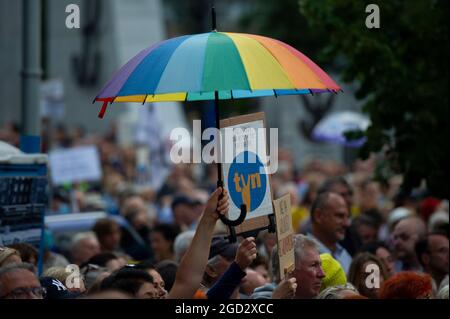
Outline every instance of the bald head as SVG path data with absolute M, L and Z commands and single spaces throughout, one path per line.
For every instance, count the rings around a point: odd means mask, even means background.
M 311 208 L 311 219 L 313 227 L 313 235 L 326 245 L 334 245 L 339 241 L 344 239 L 346 229 L 349 225 L 349 210 L 345 200 L 341 195 L 331 192 L 319 194 Z
M 417 258 L 415 250 L 415 246 L 418 241 L 422 239 L 426 236 L 426 226 L 424 222 L 420 218 L 416 217 L 409 217 L 399 221 L 395 227 L 393 233 L 393 241 L 395 252 L 398 258 L 403 261 L 409 262 Z
M 397 224 L 394 230 L 398 228 L 401 229 L 409 229 L 415 233 L 420 237 L 418 238 L 423 238 L 426 236 L 427 230 L 426 226 L 424 222 L 421 218 L 415 216 L 411 217 L 410 217 L 400 220 Z

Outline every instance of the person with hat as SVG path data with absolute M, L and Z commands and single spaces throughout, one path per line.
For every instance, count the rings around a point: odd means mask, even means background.
M 226 238 L 222 237 L 214 237 L 212 240 L 205 272 L 203 278 L 203 285 L 208 289 L 212 287 L 227 270 L 230 266 L 234 260 L 238 249 L 238 243 L 230 243 Z
M 43 288 L 45 288 L 46 292 L 44 299 L 73 299 L 78 297 L 81 296 L 81 293 L 70 292 L 66 286 L 59 280 L 55 278 L 51 277 L 42 277 L 41 279 L 40 277 L 40 282 Z
M 12 248 L 4 247 L 0 247 L 0 268 L 7 265 L 7 264 L 16 263 L 21 263 L 22 261 L 20 254 L 18 251 Z
M 330 287 L 339 286 L 344 286 L 347 282 L 347 278 L 345 272 L 342 267 L 341 264 L 328 253 L 320 254 L 320 258 L 322 263 L 322 268 L 324 272 L 325 276 L 322 280 L 321 292 L 326 289 Z
M 210 259 L 204 277 L 207 282 L 215 282 L 207 293 L 208 299 L 240 299 L 239 288 L 247 281 L 252 281 L 250 276 L 248 276 L 249 266 L 256 257 L 257 250 L 254 236 L 243 239 L 236 250 L 237 243 L 232 243 L 221 237 L 215 237 L 213 241 L 210 252 Z M 247 290 L 247 299 L 255 287 L 249 287 L 256 284 L 248 282 L 246 286 Z M 222 272 L 223 268 L 221 265 L 229 264 L 224 272 Z M 263 279 L 261 285 L 265 284 Z M 232 253 L 235 254 L 233 259 Z

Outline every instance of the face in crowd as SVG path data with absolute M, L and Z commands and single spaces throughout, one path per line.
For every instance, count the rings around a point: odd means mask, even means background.
M 157 290 L 152 283 L 147 282 L 143 282 L 138 291 L 136 292 L 135 297 L 138 299 L 155 299 L 158 293 Z
M 322 208 L 318 209 L 314 212 L 314 224 L 316 225 L 316 229 L 321 233 L 322 237 L 326 238 L 328 242 L 337 242 L 344 239 L 346 230 L 349 226 L 349 212 L 348 207 L 343 197 L 335 193 L 329 193 L 328 197 Z
M 293 275 L 296 279 L 298 284 L 296 291 L 296 297 L 303 299 L 308 299 L 315 298 L 319 294 L 322 282 L 322 280 L 325 276 L 324 272 L 322 268 L 320 256 L 318 250 L 311 247 L 307 247 L 303 249 L 302 254 L 296 260 L 296 266 Z
M 428 236 L 428 251 L 422 256 L 424 264 L 427 270 L 431 271 L 429 272 L 440 276 L 446 276 L 449 272 L 449 241 L 447 237 L 443 235 L 439 234 L 433 234 Z
M 414 217 L 406 218 L 398 222 L 393 231 L 392 238 L 396 256 L 399 260 L 409 261 L 413 260 L 416 256 L 415 250 L 415 246 L 421 237 L 425 235 L 425 226 L 422 221 Z
M 380 247 L 376 250 L 375 254 L 383 263 L 386 269 L 387 275 L 389 277 L 393 276 L 395 273 L 395 263 L 393 258 L 392 255 L 389 250 L 384 247 Z
M 147 272 L 152 276 L 155 290 L 155 295 L 157 299 L 166 299 L 168 294 L 167 290 L 165 288 L 165 283 L 163 279 L 157 270 L 151 269 Z
M 92 237 L 88 237 L 83 239 L 79 241 L 72 251 L 72 257 L 74 262 L 79 265 L 87 261 L 94 256 L 100 253 L 100 245 L 97 239 L 93 236 Z
M 0 278 L 0 299 L 43 299 L 45 292 L 36 276 L 32 271 L 25 269 L 17 269 L 4 274 Z

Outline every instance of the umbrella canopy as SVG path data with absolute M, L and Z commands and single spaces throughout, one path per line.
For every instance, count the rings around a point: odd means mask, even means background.
M 325 72 L 307 57 L 292 47 L 278 40 L 256 35 L 213 31 L 209 33 L 181 36 L 158 43 L 140 52 L 118 71 L 94 99 L 104 103 L 100 117 L 105 113 L 107 102 L 141 102 L 214 100 L 216 91 L 219 99 L 225 99 L 330 92 L 336 92 L 341 89 Z
M 218 100 L 256 97 L 331 92 L 336 93 L 341 89 L 321 68 L 300 52 L 281 41 L 257 35 L 221 32 L 216 32 L 214 7 L 212 11 L 214 32 L 177 37 L 156 44 L 140 52 L 118 71 L 93 100 L 103 102 L 99 115 L 100 119 L 104 116 L 108 103 L 119 102 L 133 102 L 186 101 L 214 100 L 216 107 L 216 128 L 219 124 Z M 241 214 L 237 220 L 231 221 L 221 215 L 221 220 L 230 227 L 230 233 L 233 233 L 232 227 L 242 223 L 246 215 L 246 206 L 241 204 Z M 218 174 L 217 186 L 223 186 L 221 166 L 220 160 L 217 164 Z M 271 221 L 271 230 L 275 227 Z
M 365 131 L 371 123 L 367 117 L 359 113 L 348 111 L 338 112 L 328 115 L 317 124 L 313 130 L 312 137 L 318 141 L 325 141 L 339 144 L 351 147 L 357 147 L 361 146 L 365 143 L 366 139 L 365 137 L 353 140 L 347 140 L 345 133 L 351 131 Z

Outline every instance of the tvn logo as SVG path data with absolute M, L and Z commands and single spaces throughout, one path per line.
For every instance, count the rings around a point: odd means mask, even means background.
M 258 156 L 252 152 L 246 151 L 237 155 L 230 167 L 228 181 L 230 196 L 234 204 L 239 208 L 242 203 L 246 205 L 248 213 L 256 209 L 260 206 L 265 196 L 266 191 L 266 187 L 268 184 L 267 178 L 268 178 L 263 165 Z

